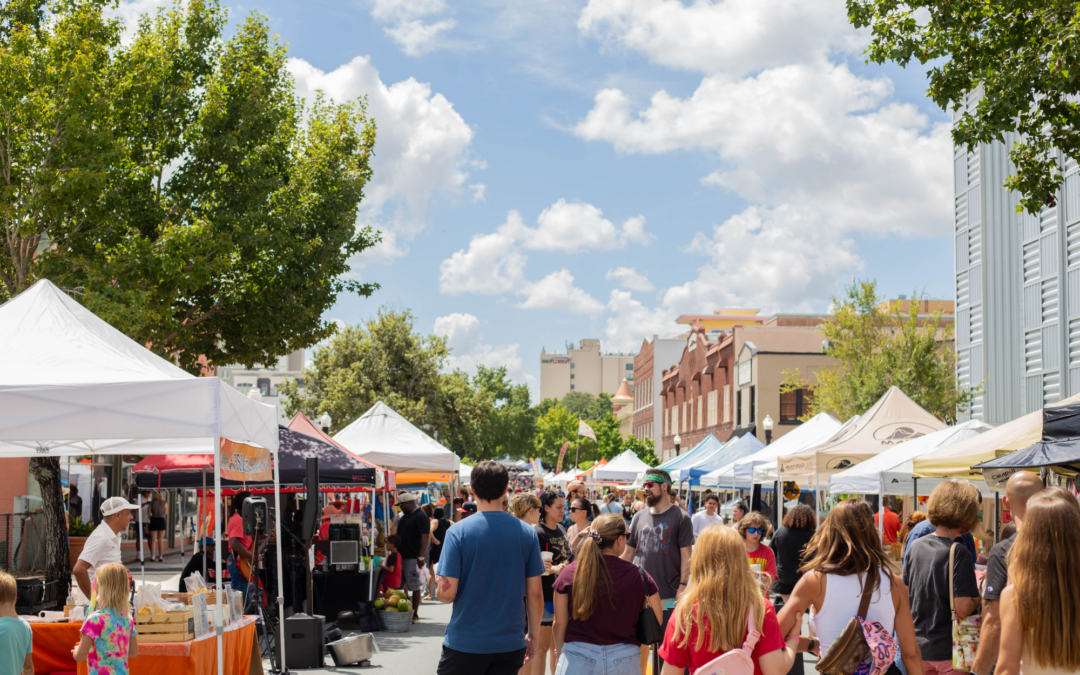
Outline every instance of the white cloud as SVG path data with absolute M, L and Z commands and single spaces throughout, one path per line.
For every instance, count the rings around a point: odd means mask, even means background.
M 526 257 L 517 247 L 515 240 L 509 231 L 524 226 L 518 213 L 511 210 L 506 221 L 495 233 L 477 235 L 473 237 L 467 250 L 459 250 L 440 263 L 440 293 L 455 295 L 468 292 L 489 295 L 518 291 L 525 283 L 524 276 Z
M 655 290 L 655 286 L 646 276 L 639 273 L 632 267 L 623 267 L 621 266 L 610 270 L 605 275 L 605 279 L 609 280 L 617 280 L 620 284 L 622 288 L 629 290 L 647 292 Z
M 368 96 L 368 112 L 378 125 L 372 180 L 366 188 L 358 220 L 361 225 L 370 224 L 383 230 L 386 243 L 362 261 L 403 255 L 407 250 L 407 243 L 426 226 L 428 202 L 438 193 L 458 193 L 467 180 L 473 131 L 444 96 L 433 91 L 430 85 L 411 78 L 387 86 L 368 57 L 358 57 L 330 72 L 325 72 L 300 59 L 290 59 L 288 67 L 295 79 L 297 94 L 311 101 L 319 89 L 335 101 L 354 100 L 361 96 Z
M 596 316 L 604 311 L 604 305 L 588 293 L 574 285 L 574 276 L 565 268 L 548 275 L 538 282 L 529 285 L 523 289 L 525 300 L 517 306 L 530 309 L 536 308 L 563 310 L 578 314 Z
M 435 319 L 434 334 L 446 336 L 448 346 L 452 349 L 448 362 L 449 369 L 461 369 L 471 374 L 475 373 L 478 364 L 493 368 L 503 366 L 507 368 L 508 377 L 515 382 L 534 385 L 537 378 L 525 372 L 524 363 L 519 351 L 519 343 L 494 346 L 484 343 L 480 331 L 480 320 L 472 314 L 454 313 Z
M 576 253 L 587 250 L 611 250 L 623 248 L 630 242 L 648 245 L 654 237 L 644 231 L 644 217 L 638 216 L 626 220 L 621 229 L 603 217 L 603 211 L 588 203 L 567 203 L 565 199 L 561 199 L 540 213 L 537 222 L 537 228 L 531 229 L 523 226 L 515 230 L 514 234 L 526 249 L 548 251 L 561 251 L 567 253 Z
M 825 57 L 829 51 L 860 52 L 866 42 L 865 34 L 853 31 L 848 22 L 844 4 L 833 0 L 694 0 L 690 5 L 678 0 L 590 0 L 578 19 L 579 32 L 597 39 L 606 46 L 640 52 L 656 63 L 675 68 L 742 75 L 799 60 Z
M 631 291 L 615 289 L 611 291 L 606 309 L 613 315 L 606 320 L 605 331 L 605 348 L 615 351 L 636 351 L 641 345 L 643 339 L 648 336 L 657 335 L 665 337 L 680 328 L 674 321 L 677 316 L 663 306 L 651 309 L 633 297 Z
M 440 47 L 440 34 L 448 31 L 455 27 L 456 23 L 453 19 L 446 19 L 431 23 L 425 23 L 422 18 L 444 12 L 448 8 L 443 0 L 374 0 L 371 15 L 376 21 L 392 24 L 384 29 L 384 33 L 398 44 L 404 53 L 410 56 L 421 56 Z
M 475 203 L 478 202 L 486 202 L 486 198 L 485 194 L 487 185 L 483 184 L 475 184 L 467 186 L 473 191 L 472 201 Z
M 106 5 L 103 11 L 104 17 L 121 19 L 124 25 L 122 40 L 123 44 L 130 44 L 135 36 L 141 16 L 148 13 L 151 17 L 156 15 L 158 10 L 171 5 L 171 0 L 132 0 L 128 1 L 122 1 L 114 8 L 111 3 Z

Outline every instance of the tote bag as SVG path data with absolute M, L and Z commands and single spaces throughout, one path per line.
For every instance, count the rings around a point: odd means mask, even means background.
M 982 616 L 973 614 L 963 618 L 958 617 L 955 608 L 954 585 L 954 563 L 956 547 L 960 545 L 954 542 L 950 550 L 948 575 L 949 581 L 949 594 L 952 629 L 952 661 L 954 669 L 970 672 L 975 660 L 979 645 Z

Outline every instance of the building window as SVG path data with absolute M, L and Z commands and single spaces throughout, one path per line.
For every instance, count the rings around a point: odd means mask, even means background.
M 573 374 L 571 374 L 571 379 L 575 379 L 575 375 Z
M 708 426 L 712 427 L 717 425 L 717 400 L 718 392 L 713 391 L 708 394 Z
M 625 365 L 625 370 L 632 371 L 633 369 L 633 364 L 629 363 Z
M 573 384 L 571 384 L 570 387 L 571 390 L 574 390 L 575 389 L 575 385 Z
M 804 388 L 780 394 L 780 417 L 779 422 L 782 424 L 799 424 L 799 418 L 803 417 L 808 411 L 812 393 L 809 389 Z
M 739 427 L 743 426 L 743 390 L 736 391 L 736 417 L 735 426 Z
M 730 385 L 725 385 L 723 391 L 723 423 L 727 424 L 731 422 L 730 407 Z
M 756 423 L 756 387 L 751 386 L 749 390 L 749 411 L 750 415 L 748 423 L 748 426 Z
M 576 364 L 572 363 L 571 362 L 571 367 L 572 369 L 576 367 Z

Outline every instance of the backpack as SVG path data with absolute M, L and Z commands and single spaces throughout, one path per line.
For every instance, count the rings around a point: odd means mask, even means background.
M 752 653 L 762 634 L 756 630 L 755 612 L 752 604 L 747 611 L 747 635 L 742 647 L 733 649 L 721 655 L 697 669 L 696 675 L 753 675 L 755 670 L 752 658 Z

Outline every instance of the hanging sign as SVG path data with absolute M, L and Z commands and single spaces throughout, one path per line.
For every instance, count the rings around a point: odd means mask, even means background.
M 220 473 L 222 478 L 235 481 L 254 482 L 264 482 L 273 480 L 270 450 L 263 447 L 234 442 L 223 438 L 221 442 L 221 449 L 220 453 L 221 461 Z
M 983 469 L 982 473 L 988 489 L 992 492 L 998 492 L 1004 489 L 1010 476 L 1018 470 L 1014 468 L 1003 468 L 999 469 Z

